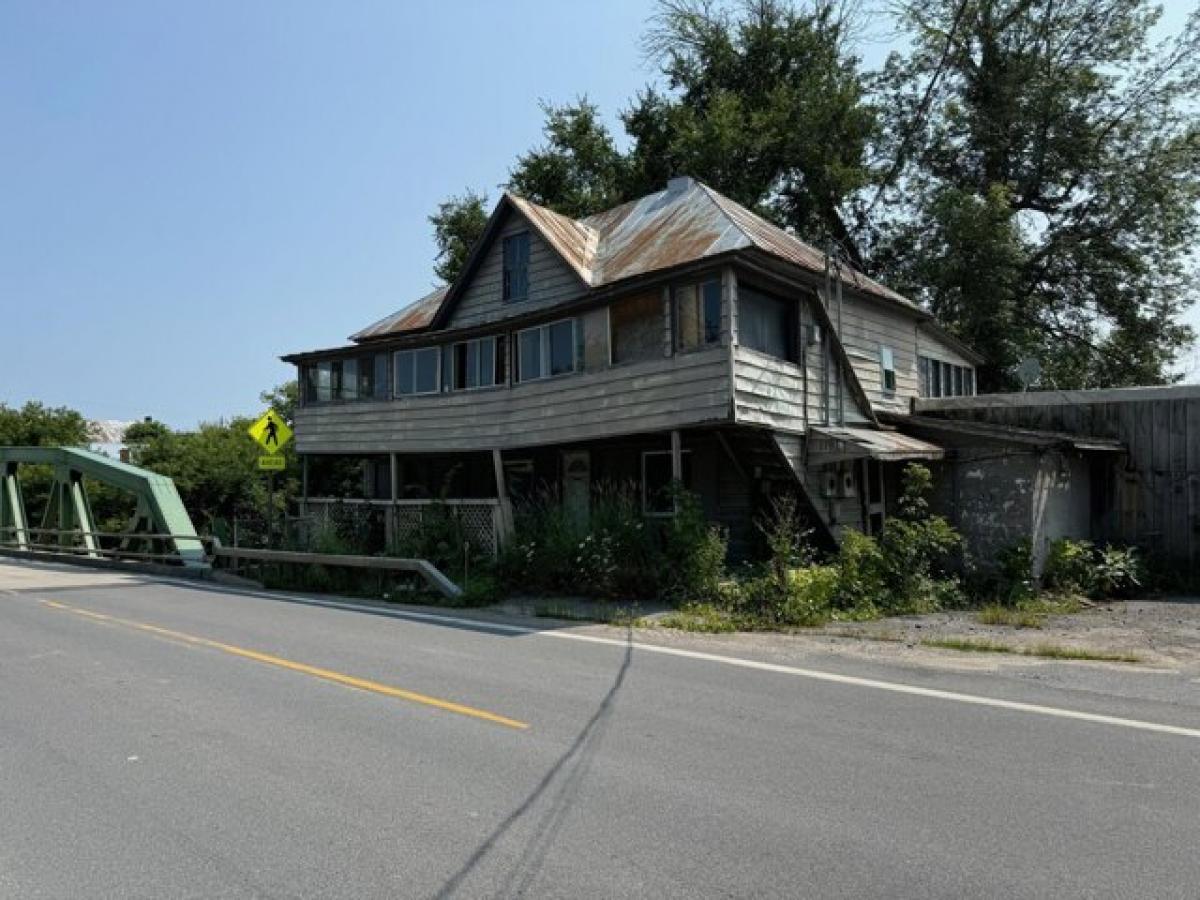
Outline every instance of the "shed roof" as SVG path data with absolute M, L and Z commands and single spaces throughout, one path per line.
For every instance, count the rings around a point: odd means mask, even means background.
M 673 178 L 665 189 L 577 221 L 506 191 L 492 216 L 492 222 L 510 208 L 523 215 L 589 288 L 598 288 L 735 250 L 757 250 L 817 274 L 825 273 L 825 254 L 706 185 L 689 178 Z M 455 286 L 438 290 L 351 336 L 356 341 L 416 331 L 429 327 L 447 304 L 454 304 Z M 920 313 L 920 308 L 895 291 L 843 265 L 841 279 L 851 287 Z M 468 267 L 460 278 L 467 279 L 472 274 Z

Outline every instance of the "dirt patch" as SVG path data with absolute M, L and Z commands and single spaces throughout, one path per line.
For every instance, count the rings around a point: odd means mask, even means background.
M 926 654 L 963 656 L 961 651 L 931 647 L 926 642 L 944 643 L 959 640 L 983 643 L 992 642 L 1026 652 L 1048 646 L 1110 654 L 1133 654 L 1143 666 L 1174 669 L 1200 674 L 1200 597 L 1169 597 L 1156 599 L 1096 604 L 1077 613 L 1046 617 L 1038 629 L 982 624 L 976 611 L 955 611 L 919 616 L 898 617 L 863 623 L 833 624 L 806 632 L 849 643 L 876 643 Z M 882 648 L 871 655 L 889 655 Z

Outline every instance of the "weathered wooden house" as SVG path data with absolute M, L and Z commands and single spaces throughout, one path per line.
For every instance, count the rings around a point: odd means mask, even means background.
M 755 515 L 772 495 L 786 490 L 798 494 L 823 536 L 832 540 L 847 526 L 872 533 L 881 528 L 905 460 L 942 458 L 942 446 L 904 433 L 884 417 L 908 414 L 913 398 L 974 395 L 977 355 L 943 330 L 929 313 L 872 279 L 830 263 L 827 256 L 713 190 L 688 178 L 675 178 L 664 190 L 582 220 L 568 218 L 508 193 L 500 200 L 458 281 L 355 333 L 348 345 L 285 356 L 299 367 L 302 400 L 294 426 L 300 455 L 356 457 L 366 462 L 365 504 L 383 511 L 389 531 L 406 528 L 432 498 L 445 498 L 459 509 L 482 543 L 495 542 L 511 520 L 511 501 L 543 486 L 556 491 L 570 508 L 583 512 L 606 484 L 634 485 L 647 517 L 672 514 L 668 484 L 677 479 L 701 497 L 707 516 L 729 528 L 735 548 L 746 544 Z M 310 513 L 332 504 L 330 498 L 307 497 Z

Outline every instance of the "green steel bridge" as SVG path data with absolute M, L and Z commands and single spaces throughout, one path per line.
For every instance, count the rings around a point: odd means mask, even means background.
M 172 479 L 88 450 L 56 447 L 0 447 L 0 549 L 67 554 L 92 558 L 120 558 L 179 565 L 188 568 L 208 568 L 208 557 Z M 103 483 L 133 496 L 137 506 L 126 528 L 117 534 L 99 532 L 87 497 L 86 482 Z M 52 474 L 49 496 L 38 525 L 31 524 L 22 491 L 20 476 L 23 466 L 46 466 Z

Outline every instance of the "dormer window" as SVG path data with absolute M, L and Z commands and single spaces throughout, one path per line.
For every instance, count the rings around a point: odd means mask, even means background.
M 528 273 L 530 246 L 530 236 L 527 231 L 505 237 L 503 244 L 503 301 L 508 302 L 524 301 L 527 297 L 529 284 Z

